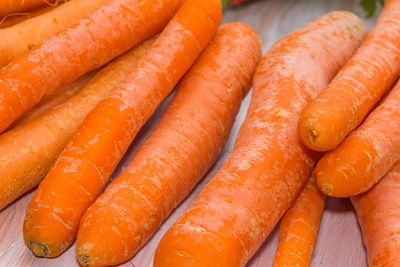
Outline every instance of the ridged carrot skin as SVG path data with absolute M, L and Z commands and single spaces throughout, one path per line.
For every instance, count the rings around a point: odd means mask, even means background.
M 302 142 L 311 149 L 318 151 L 330 151 L 340 144 L 347 135 L 359 125 L 384 94 L 389 90 L 396 81 L 400 72 L 400 0 L 386 0 L 384 7 L 376 24 L 359 49 L 324 91 L 315 99 L 308 106 L 303 112 L 299 121 L 299 134 Z
M 316 169 L 318 187 L 326 194 L 337 197 L 344 197 L 353 196 L 367 191 L 381 179 L 400 159 L 400 83 L 397 84 L 386 98 L 382 104 L 378 107 L 369 115 L 358 129 L 354 131 L 334 150 L 327 153 L 318 163 Z
M 0 210 L 27 191 L 38 185 L 54 163 L 73 135 L 78 129 L 89 112 L 94 109 L 99 102 L 108 96 L 112 89 L 119 85 L 138 63 L 140 59 L 151 47 L 156 38 L 152 38 L 127 53 L 109 64 L 98 73 L 87 85 L 65 102 L 33 118 L 28 118 L 17 127 L 0 135 Z
M 0 18 L 4 16 L 5 15 L 17 12 L 28 10 L 45 4 L 47 2 L 44 0 L 22 0 L 24 1 L 18 0 L 1 0 L 0 3 Z
M 56 8 L 41 15 L 20 23 L 12 27 L 0 30 L 0 66 L 4 66 L 12 60 L 35 47 L 55 34 L 99 7 L 108 0 L 75 0 L 66 3 Z
M 91 70 L 96 69 L 129 49 L 163 29 L 180 5 L 183 0 L 113 0 L 103 5 L 98 9 L 62 31 L 35 48 L 14 60 L 4 67 L 0 74 L 0 132 L 4 131 L 10 124 L 40 101 L 44 96 L 69 83 Z
M 316 186 L 314 174 L 310 179 L 299 196 L 283 217 L 280 224 L 279 231 L 279 242 L 274 261 L 273 263 L 273 267 L 285 267 L 289 266 L 304 267 L 310 266 L 311 258 L 314 248 L 320 222 L 324 206 L 325 195 L 320 192 Z
M 121 85 L 115 88 L 109 97 L 104 100 L 90 113 L 39 187 L 27 209 L 24 225 L 24 234 L 25 242 L 35 255 L 47 257 L 55 257 L 64 251 L 75 239 L 81 217 L 86 210 L 94 201 L 101 192 L 124 153 L 140 128 L 151 115 L 164 98 L 169 94 L 183 75 L 194 62 L 201 52 L 212 39 L 217 31 L 222 15 L 221 4 L 219 0 L 186 0 L 158 38 L 154 45 L 142 59 Z
M 366 31 L 360 19 L 352 13 L 344 12 L 332 12 L 314 21 L 276 43 L 266 54 L 259 65 L 254 78 L 252 100 L 245 120 L 240 130 L 233 152 L 218 173 L 202 191 L 192 207 L 182 215 L 163 237 L 156 251 L 154 262 L 155 267 L 205 266 L 222 267 L 244 266 L 259 247 L 285 212 L 291 205 L 306 183 L 311 171 L 316 155 L 300 143 L 297 130 L 297 123 L 301 112 L 310 100 L 324 88 L 359 45 Z
M 400 266 L 400 205 L 400 164 L 396 164 L 390 172 L 377 184 L 369 191 L 351 198 L 353 204 L 357 213 L 360 226 L 362 230 L 364 243 L 367 250 L 368 263 L 370 267 L 391 267 Z
M 183 80 L 175 96 L 165 114 L 150 137 L 146 141 L 122 174 L 108 186 L 106 190 L 86 212 L 81 221 L 78 233 L 76 251 L 79 262 L 84 266 L 108 266 L 122 263 L 131 258 L 156 230 L 177 205 L 185 198 L 213 163 L 222 149 L 228 137 L 236 115 L 239 109 L 242 98 L 250 88 L 251 80 L 261 55 L 261 49 L 257 34 L 253 29 L 242 23 L 232 23 L 222 26 L 216 37 Z

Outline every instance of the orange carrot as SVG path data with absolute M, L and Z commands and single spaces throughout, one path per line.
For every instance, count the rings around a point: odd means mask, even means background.
M 256 32 L 244 23 L 231 23 L 223 26 L 214 40 L 185 77 L 165 114 L 158 125 L 120 177 L 113 181 L 104 194 L 87 210 L 81 221 L 77 239 L 77 257 L 82 266 L 101 266 L 118 264 L 130 259 L 154 232 L 177 205 L 185 198 L 213 163 L 226 142 L 242 99 L 250 87 L 251 79 L 261 55 L 260 45 Z
M 314 21 L 276 43 L 263 58 L 255 74 L 252 99 L 245 121 L 240 130 L 233 152 L 216 176 L 202 191 L 192 207 L 170 228 L 161 241 L 155 253 L 154 267 L 207 266 L 223 267 L 244 266 L 268 235 L 280 218 L 291 205 L 306 183 L 311 171 L 316 155 L 300 143 L 297 130 L 297 123 L 301 112 L 309 101 L 328 84 L 330 80 L 351 55 L 360 43 L 366 31 L 358 17 L 348 12 L 332 12 Z
M 362 122 L 365 117 L 380 99 L 392 86 L 400 74 L 400 0 L 386 0 L 381 14 L 375 26 L 359 49 L 329 85 L 303 112 L 299 121 L 299 133 L 301 141 L 310 148 L 317 151 L 328 151 L 340 144 L 344 138 Z
M 149 50 L 156 38 L 152 38 L 132 50 L 111 63 L 103 69 L 81 90 L 65 102 L 33 118 L 32 115 L 15 128 L 0 135 L 0 210 L 13 201 L 21 195 L 39 184 L 43 177 L 48 171 L 73 135 L 77 130 L 89 112 L 102 100 L 108 96 L 112 89 L 121 83 L 129 73 L 137 64 L 139 60 L 147 50 Z
M 327 153 L 319 162 L 316 168 L 317 182 L 319 187 L 325 194 L 337 197 L 344 197 L 353 196 L 368 190 L 380 180 L 400 159 L 400 83 L 400 81 L 394 88 L 381 105 L 372 112 L 358 129 L 353 132 L 334 150 Z
M 12 27 L 0 30 L 0 66 L 5 65 L 14 59 L 33 48 L 76 21 L 98 8 L 108 0 L 75 0 L 64 4 L 39 16 L 27 20 Z
M 68 99 L 78 91 L 89 83 L 96 74 L 98 70 L 95 70 L 83 76 L 71 83 L 63 87 L 57 91 L 50 95 L 44 98 L 32 109 L 26 113 L 13 123 L 10 127 L 10 129 L 27 122 L 31 121 L 50 109 L 64 102 Z
M 214 36 L 221 20 L 222 13 L 220 0 L 186 0 L 161 34 L 154 45 L 140 61 L 137 68 L 131 72 L 123 83 L 114 89 L 110 96 L 104 100 L 90 113 L 39 187 L 27 209 L 24 225 L 24 234 L 25 242 L 35 255 L 47 257 L 55 257 L 64 251 L 74 240 L 77 232 L 80 219 L 88 207 L 101 192 L 119 161 L 140 128 L 151 115 L 163 99 L 168 95 L 179 80 Z
M 22 12 L 8 14 L 2 18 L 0 16 L 0 29 L 7 28 L 16 25 L 16 24 L 31 18 L 35 17 L 44 13 L 54 8 L 54 7 L 46 5 L 44 5 L 33 9 Z
M 325 196 L 317 189 L 314 175 L 312 175 L 310 179 L 299 196 L 294 203 L 283 217 L 280 224 L 279 231 L 279 242 L 274 261 L 273 267 L 295 266 L 300 267 L 308 267 L 311 261 L 311 257 L 313 252 L 324 205 Z
M 0 3 L 0 17 L 2 17 L 5 15 L 13 13 L 18 12 L 29 10 L 33 8 L 38 7 L 45 4 L 46 3 L 52 3 L 52 1 L 42 0 L 1 0 Z
M 379 267 L 400 266 L 400 204 L 400 164 L 398 163 L 377 185 L 367 192 L 351 198 L 353 204 L 357 213 L 363 235 L 364 243 L 367 249 L 368 263 L 370 267 Z
M 183 0 L 114 0 L 108 2 L 92 13 L 65 29 L 35 48 L 14 60 L 4 67 L 0 73 L 0 132 L 4 131 L 10 124 L 40 101 L 45 96 L 76 79 L 89 71 L 97 68 L 126 51 L 135 45 L 158 32 L 164 27 L 180 5 Z

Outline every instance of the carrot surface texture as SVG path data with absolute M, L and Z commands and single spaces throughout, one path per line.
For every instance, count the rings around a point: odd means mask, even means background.
M 320 192 L 316 186 L 314 174 L 310 179 L 299 196 L 283 217 L 280 224 L 279 231 L 279 242 L 275 257 L 273 264 L 273 267 L 285 267 L 289 266 L 304 267 L 308 267 L 310 264 L 313 251 L 324 206 L 325 195 Z
M 80 219 L 85 211 L 101 192 L 119 161 L 140 128 L 151 115 L 159 104 L 172 90 L 182 76 L 194 62 L 201 52 L 212 39 L 217 31 L 222 15 L 221 4 L 219 0 L 186 0 L 158 38 L 154 45 L 139 62 L 137 67 L 128 76 L 124 82 L 113 90 L 109 97 L 102 101 L 87 117 L 58 159 L 53 167 L 40 185 L 27 209 L 24 225 L 24 234 L 25 242 L 35 255 L 47 257 L 54 257 L 58 255 L 71 245 L 76 236 Z
M 29 10 L 39 6 L 43 5 L 47 2 L 51 2 L 52 1 L 40 0 L 1 0 L 0 3 L 0 18 L 4 16 L 5 15 L 13 13 L 18 12 Z
M 299 122 L 299 134 L 302 142 L 311 149 L 318 151 L 327 151 L 335 148 L 353 130 L 357 127 L 380 99 L 392 86 L 399 76 L 400 70 L 400 0 L 386 0 L 384 7 L 376 24 L 359 49 L 324 91 L 308 105 L 301 115 Z
M 0 73 L 0 132 L 4 131 L 10 124 L 40 101 L 44 96 L 69 83 L 86 73 L 101 66 L 146 39 L 163 29 L 180 5 L 183 0 L 114 0 L 107 3 L 57 34 L 35 48 L 14 60 L 4 67 Z
M 40 114 L 31 114 L 26 118 L 15 128 L 0 135 L 0 210 L 27 191 L 38 185 L 44 176 L 49 170 L 70 139 L 77 130 L 89 112 L 102 100 L 107 97 L 114 87 L 118 86 L 136 65 L 145 52 L 149 49 L 155 40 L 153 37 L 106 66 L 84 87 L 65 102 Z
M 396 163 L 400 158 L 400 83 L 397 83 L 390 94 L 386 97 L 382 104 L 371 113 L 357 130 L 353 131 L 336 149 L 329 152 L 318 162 L 316 169 L 318 187 L 326 194 L 337 197 L 344 197 L 353 196 L 367 191 L 381 179 Z
M 202 191 L 192 207 L 182 215 L 164 236 L 158 246 L 154 261 L 154 267 L 205 266 L 224 267 L 244 266 L 259 247 L 285 212 L 290 206 L 306 183 L 311 171 L 316 155 L 300 143 L 297 130 L 298 117 L 308 102 L 324 88 L 359 45 L 366 31 L 360 19 L 350 12 L 332 12 L 314 21 L 276 43 L 266 54 L 259 65 L 254 78 L 252 98 L 246 118 L 240 130 L 233 152 L 216 176 Z
M 99 7 L 108 0 L 75 0 L 66 3 L 45 13 L 17 24 L 12 27 L 0 30 L 0 66 L 5 65 L 14 59 L 38 45 L 55 34 Z
M 1 18 L 0 16 L 0 29 L 1 29 L 13 26 L 21 22 L 31 18 L 35 17 L 44 13 L 54 8 L 56 8 L 52 6 L 44 5 L 45 6 L 41 6 L 22 12 L 20 12 L 9 14 Z
M 370 267 L 391 267 L 400 266 L 400 211 L 400 164 L 396 164 L 390 172 L 376 185 L 369 191 L 351 198 L 353 204 L 357 213 L 360 226 L 362 230 L 364 243 L 367 250 L 368 263 Z
M 213 41 L 182 81 L 175 96 L 160 123 L 138 152 L 122 174 L 108 186 L 105 192 L 87 211 L 81 221 L 77 238 L 77 257 L 82 266 L 104 266 L 119 264 L 131 258 L 156 230 L 173 209 L 185 198 L 213 163 L 226 142 L 242 99 L 250 88 L 251 80 L 261 55 L 261 48 L 256 32 L 244 23 L 231 23 L 223 26 Z

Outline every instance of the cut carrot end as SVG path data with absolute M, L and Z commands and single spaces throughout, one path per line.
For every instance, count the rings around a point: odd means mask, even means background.
M 81 254 L 77 256 L 77 259 L 81 266 L 90 266 L 92 264 L 92 260 L 90 256 L 85 254 Z
M 29 241 L 28 240 L 27 245 L 34 255 L 38 257 L 47 257 L 49 254 L 49 248 L 45 245 L 41 243 L 39 243 L 35 241 Z
M 331 195 L 332 187 L 332 185 L 330 184 L 324 183 L 320 188 L 320 189 L 323 193 L 327 195 Z

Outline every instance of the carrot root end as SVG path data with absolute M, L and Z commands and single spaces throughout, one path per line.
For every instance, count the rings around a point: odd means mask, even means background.
M 90 266 L 92 262 L 92 260 L 90 256 L 85 254 L 79 254 L 77 257 L 77 259 L 81 266 Z
M 41 243 L 34 241 L 29 241 L 28 240 L 27 245 L 34 255 L 38 257 L 47 257 L 49 254 L 49 248 L 45 245 Z
M 323 193 L 327 195 L 331 195 L 332 187 L 332 185 L 330 184 L 324 183 L 320 188 L 320 189 Z

